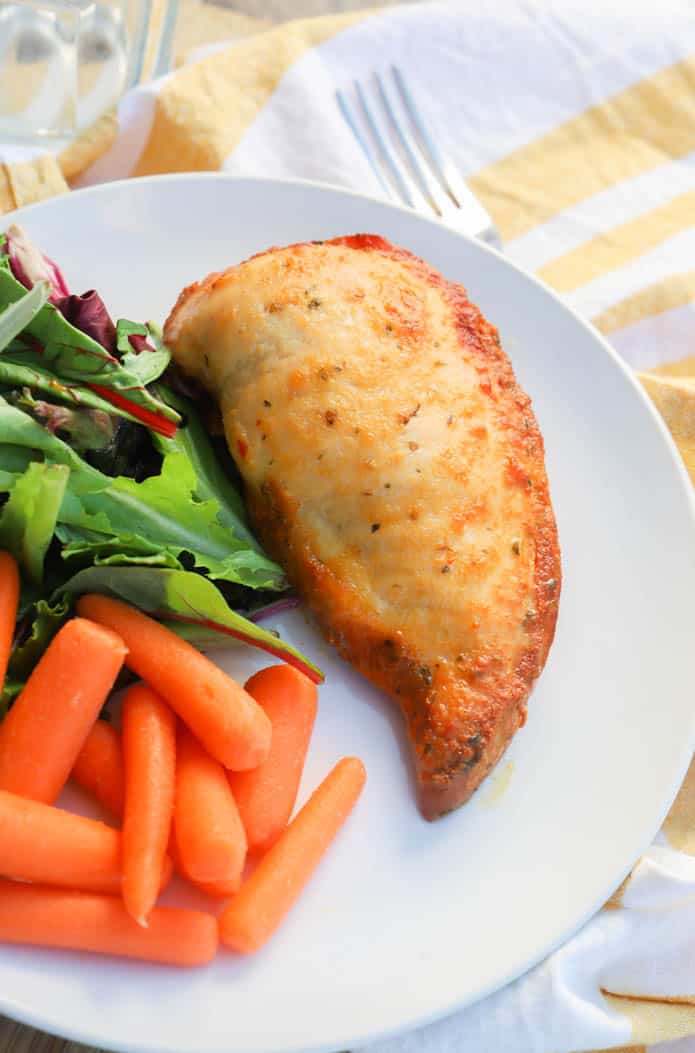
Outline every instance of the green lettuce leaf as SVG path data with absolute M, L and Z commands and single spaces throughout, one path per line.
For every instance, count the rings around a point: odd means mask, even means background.
M 93 484 L 102 475 L 91 467 L 69 446 L 50 433 L 24 411 L 12 405 L 0 395 L 0 447 L 4 444 L 30 452 L 34 459 L 38 453 L 51 463 L 65 464 L 78 474 L 84 473 L 85 485 Z
M 0 514 L 0 547 L 11 552 L 19 562 L 20 566 L 34 583 L 40 584 L 43 578 L 43 565 L 45 556 L 54 535 L 58 516 L 70 472 L 68 466 L 31 462 L 14 484 Z
M 36 398 L 33 392 L 28 388 L 24 388 L 7 396 L 9 402 L 28 413 L 51 432 L 60 434 L 63 438 L 67 437 L 72 448 L 78 451 L 99 450 L 107 448 L 113 441 L 118 422 L 117 418 L 106 412 L 82 406 L 68 406 Z
M 121 365 L 140 380 L 140 384 L 149 385 L 158 379 L 169 365 L 171 358 L 171 354 L 169 350 L 161 341 L 151 327 L 131 322 L 125 319 L 119 319 L 117 323 L 117 349 L 121 354 Z M 133 349 L 129 339 L 131 335 L 143 337 L 153 344 L 154 350 L 145 349 L 138 352 Z
M 0 720 L 4 716 L 7 709 L 24 685 L 34 667 L 57 632 L 67 619 L 70 612 L 70 602 L 63 597 L 59 597 L 52 603 L 40 599 L 34 608 L 30 631 L 23 642 L 14 648 L 10 657 L 6 678 L 0 697 Z
M 185 456 L 195 477 L 194 493 L 199 502 L 215 498 L 219 503 L 218 522 L 231 530 L 255 549 L 260 550 L 258 543 L 246 524 L 246 514 L 242 499 L 223 470 L 212 446 L 207 432 L 203 426 L 192 402 L 182 398 L 163 385 L 158 385 L 157 390 L 162 399 L 176 408 L 186 422 L 171 440 L 155 434 L 152 438 L 154 445 L 165 458 L 175 452 Z
M 39 392 L 72 407 L 76 405 L 98 410 L 139 423 L 138 418 L 121 408 L 117 409 L 108 401 L 84 385 L 59 379 L 49 370 L 39 364 L 36 353 L 23 351 L 15 341 L 6 352 L 0 355 L 0 385 L 13 389 L 24 388 Z
M 80 560 L 84 557 L 98 565 L 117 565 L 138 564 L 183 569 L 181 562 L 174 556 L 159 546 L 136 536 L 123 534 L 118 537 L 106 537 L 93 531 L 86 530 L 59 523 L 56 530 L 57 537 L 62 543 L 62 557 L 66 560 Z
M 133 349 L 129 339 L 132 334 L 146 338 L 149 336 L 149 328 L 144 324 L 136 323 L 126 319 L 119 319 L 116 324 L 116 345 L 117 351 L 123 355 L 131 353 Z
M 294 647 L 232 610 L 213 583 L 196 572 L 142 567 L 90 567 L 78 573 L 61 587 L 61 591 L 74 595 L 95 592 L 109 595 L 132 604 L 166 622 L 176 631 L 179 624 L 185 626 L 181 633 L 199 644 L 204 641 L 208 646 L 219 639 L 219 646 L 229 646 L 231 638 L 262 649 L 299 669 L 316 682 L 322 682 L 323 676 L 320 670 Z M 198 629 L 198 635 L 191 632 L 194 627 Z
M 33 288 L 14 302 L 4 306 L 0 312 L 0 352 L 5 350 L 36 316 L 48 299 L 50 292 L 48 284 L 42 281 L 35 284 Z
M 251 548 L 246 537 L 240 538 L 218 522 L 219 503 L 215 500 L 200 501 L 194 500 L 195 476 L 183 454 L 173 453 L 165 458 L 159 475 L 148 478 L 139 483 L 124 477 L 106 479 L 108 485 L 76 493 L 69 487 L 60 514 L 61 523 L 83 527 L 102 534 L 131 537 L 144 544 L 156 544 L 178 558 L 184 553 L 191 554 L 195 566 L 206 571 L 211 577 L 259 588 L 277 589 L 285 587 L 284 576 L 280 568 L 255 548 Z
M 14 485 L 18 476 L 23 474 L 33 459 L 32 452 L 22 447 L 0 443 L 0 493 L 8 493 Z
M 0 693 L 0 722 L 3 718 L 12 704 L 23 688 L 24 682 L 13 679 L 8 673 L 3 684 L 2 690 Z
M 96 341 L 69 323 L 52 303 L 46 302 L 22 331 L 25 353 L 33 357 L 42 368 L 53 373 L 58 380 L 99 385 L 110 389 L 123 398 L 173 423 L 178 423 L 179 417 L 175 410 L 155 398 L 143 385 L 139 377 Z M 32 294 L 12 274 L 8 257 L 0 254 L 0 306 L 6 307 Z
M 240 537 L 230 525 L 219 521 L 220 504 L 214 497 L 203 501 L 197 500 L 195 471 L 185 453 L 175 450 L 165 456 L 160 474 L 138 482 L 125 477 L 109 477 L 88 465 L 71 447 L 47 431 L 29 416 L 0 397 L 0 442 L 40 451 L 48 463 L 67 465 L 71 470 L 58 517 L 60 523 L 110 538 L 135 538 L 135 544 L 153 546 L 178 559 L 185 553 L 189 554 L 195 566 L 207 571 L 211 577 L 256 588 L 279 590 L 287 587 L 282 569 L 266 556 L 245 529 Z M 82 551 L 89 550 L 86 539 Z

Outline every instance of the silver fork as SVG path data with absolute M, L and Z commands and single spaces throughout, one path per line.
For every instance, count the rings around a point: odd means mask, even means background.
M 392 85 L 388 88 L 381 74 L 375 73 L 372 78 L 373 88 L 355 81 L 353 85 L 354 95 L 341 90 L 336 90 L 336 100 L 344 117 L 384 190 L 391 200 L 405 204 L 417 211 L 432 212 L 446 225 L 475 237 L 498 248 L 502 246 L 500 236 L 490 216 L 466 184 L 448 155 L 432 138 L 416 106 L 411 92 L 399 68 L 391 66 Z

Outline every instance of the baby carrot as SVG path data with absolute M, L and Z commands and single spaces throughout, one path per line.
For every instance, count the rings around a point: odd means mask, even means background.
M 198 889 L 210 897 L 216 899 L 228 899 L 232 896 L 239 890 L 241 883 L 241 879 L 237 879 L 233 881 L 203 882 L 192 882 Z
M 119 832 L 102 823 L 0 790 L 0 872 L 5 876 L 24 880 L 118 894 L 121 886 L 121 836 Z
M 195 881 L 221 881 L 239 886 L 247 849 L 246 836 L 225 770 L 185 728 L 180 728 L 177 744 L 175 809 L 174 814 L 175 836 L 178 854 L 185 874 Z
M 122 749 L 120 735 L 113 725 L 100 719 L 93 727 L 73 769 L 72 776 L 81 787 L 86 790 L 106 809 L 112 812 L 115 817 L 122 818 L 124 802 L 124 778 Z M 169 843 L 169 856 L 166 860 L 163 882 L 164 886 L 168 883 L 172 872 L 172 859 L 175 842 L 172 836 Z
M 217 922 L 212 915 L 198 911 L 155 906 L 150 915 L 148 927 L 144 929 L 133 921 L 118 898 L 71 890 L 67 891 L 0 880 L 0 942 L 8 942 L 120 955 L 133 958 L 184 966 L 205 965 L 215 956 L 218 943 Z
M 174 830 L 169 843 L 168 852 L 173 862 L 173 866 L 179 875 L 187 880 L 202 892 L 213 898 L 227 899 L 237 892 L 241 883 L 241 875 L 231 880 L 206 881 L 197 881 L 187 873 L 183 864 L 177 844 Z
M 121 668 L 127 649 L 115 632 L 81 618 L 76 618 L 67 622 L 58 632 L 31 674 L 25 686 L 0 726 L 0 789 L 47 803 L 55 802 L 67 779 L 88 733 L 107 697 Z
M 235 770 L 243 770 L 257 766 L 266 758 L 270 747 L 271 725 L 265 713 L 242 687 L 187 642 L 142 612 L 120 601 L 100 595 L 85 595 L 78 602 L 78 612 L 120 633 L 129 649 L 127 664 L 168 702 L 213 757 L 226 767 Z
M 10 654 L 15 628 L 20 586 L 19 570 L 15 559 L 10 553 L 0 550 L 0 691 L 3 686 Z
M 136 685 L 126 693 L 122 707 L 122 738 L 125 784 L 124 788 L 123 847 L 123 900 L 130 915 L 142 926 L 147 926 L 148 916 L 157 898 L 170 832 L 173 812 L 176 745 L 176 724 L 173 712 L 147 685 Z
M 255 951 L 265 944 L 279 926 L 309 880 L 328 847 L 349 815 L 364 786 L 366 775 L 362 761 L 349 756 L 338 762 L 275 843 L 261 859 L 258 866 L 224 910 L 219 920 L 221 942 L 242 953 Z
M 120 735 L 113 725 L 104 720 L 97 720 L 89 732 L 72 770 L 72 776 L 78 784 L 95 798 L 99 804 L 117 817 L 121 817 L 123 812 L 124 786 L 123 763 Z
M 123 760 L 119 735 L 113 725 L 103 720 L 97 720 L 95 727 L 98 731 L 95 737 L 101 740 L 93 747 L 89 738 L 85 744 L 86 751 L 94 749 L 94 753 L 80 772 L 82 753 L 78 758 L 72 776 L 80 786 L 98 800 L 102 807 L 120 817 L 123 812 Z M 168 854 L 164 861 L 164 872 L 162 876 L 162 889 L 166 888 L 175 870 L 208 896 L 218 899 L 229 899 L 239 888 L 240 878 L 224 881 L 197 881 L 185 872 L 172 827 L 172 835 L 168 844 Z M 97 765 L 98 754 L 101 761 L 101 770 Z
M 72 775 L 76 782 L 86 790 L 106 809 L 112 812 L 118 819 L 122 817 L 124 805 L 124 782 L 123 757 L 120 735 L 114 726 L 100 719 L 93 727 L 73 769 Z M 169 843 L 169 854 L 165 859 L 165 864 L 162 880 L 162 888 L 168 884 L 173 870 L 172 861 L 176 842 L 172 836 Z M 183 872 L 177 862 L 176 869 Z
M 270 752 L 266 760 L 253 771 L 230 773 L 229 779 L 247 835 L 250 852 L 264 852 L 273 844 L 287 824 L 293 809 L 315 719 L 317 706 L 317 687 L 307 677 L 289 665 L 275 665 L 258 672 L 245 684 L 245 688 L 263 708 L 272 723 L 272 734 Z

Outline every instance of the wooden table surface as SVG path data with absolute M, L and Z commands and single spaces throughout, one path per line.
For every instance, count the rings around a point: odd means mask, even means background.
M 238 35 L 263 28 L 264 23 L 285 21 L 289 19 L 374 6 L 385 6 L 399 1 L 397 0 L 329 0 L 234 0 L 225 6 L 231 34 Z M 0 1053 L 95 1053 L 94 1047 L 88 1047 L 46 1034 L 0 1016 Z M 185 38 L 189 46 L 206 43 L 210 36 L 206 31 L 209 24 L 218 29 L 220 12 L 213 5 L 197 0 L 181 0 L 181 33 L 176 35 Z

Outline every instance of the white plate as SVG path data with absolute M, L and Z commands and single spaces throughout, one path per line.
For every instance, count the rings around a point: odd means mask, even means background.
M 471 1002 L 519 975 L 573 933 L 607 898 L 655 834 L 683 777 L 695 738 L 692 692 L 695 681 L 695 515 L 689 482 L 660 420 L 639 387 L 600 338 L 547 290 L 493 252 L 414 214 L 343 192 L 313 185 L 189 175 L 115 184 L 49 201 L 14 216 L 65 269 L 72 289 L 98 288 L 114 315 L 162 320 L 183 285 L 272 245 L 362 231 L 377 232 L 409 248 L 461 283 L 497 327 L 522 384 L 531 393 L 542 430 L 563 555 L 564 583 L 557 637 L 546 669 L 531 699 L 528 721 L 495 774 L 465 808 L 432 825 L 422 821 L 414 804 L 399 722 L 388 701 L 330 653 L 298 613 L 282 622 L 283 631 L 323 665 L 327 678 L 301 799 L 341 754 L 363 756 L 369 777 L 364 797 L 303 898 L 267 950 L 245 960 L 224 952 L 207 968 L 188 972 L 66 953 L 10 948 L 0 950 L 0 1009 L 22 1021 L 101 1047 L 172 1053 L 287 1053 L 300 1050 L 349 1049 L 378 1036 L 413 1027 Z M 265 661 L 248 649 L 228 654 L 223 665 L 242 676 Z

